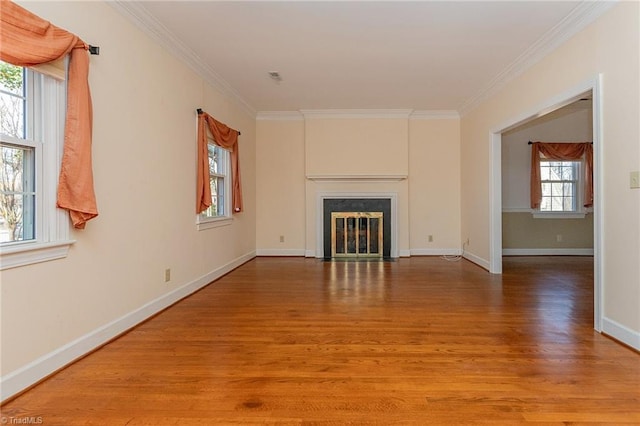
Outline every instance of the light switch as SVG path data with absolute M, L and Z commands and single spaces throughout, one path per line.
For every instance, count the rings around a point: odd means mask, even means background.
M 640 172 L 638 171 L 634 171 L 630 173 L 630 188 L 635 189 L 640 188 Z

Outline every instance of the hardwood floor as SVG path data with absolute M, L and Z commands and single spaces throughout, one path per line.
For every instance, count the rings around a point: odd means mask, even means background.
M 451 262 L 432 257 L 414 257 L 393 262 L 329 262 L 299 258 L 257 258 L 64 370 L 2 407 L 3 419 L 37 417 L 46 425 L 342 424 L 640 424 L 640 355 L 593 330 L 593 265 L 591 257 L 505 258 L 503 276 L 493 276 L 467 261 Z

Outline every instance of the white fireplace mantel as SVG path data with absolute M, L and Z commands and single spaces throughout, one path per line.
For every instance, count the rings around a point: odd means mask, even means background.
M 388 174 L 390 175 L 306 175 L 307 180 L 322 182 L 338 182 L 342 181 L 359 182 L 398 182 L 407 179 L 408 175 L 394 175 Z

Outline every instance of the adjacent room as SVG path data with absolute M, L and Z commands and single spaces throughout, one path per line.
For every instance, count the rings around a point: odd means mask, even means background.
M 0 387 L 3 424 L 318 424 L 640 423 L 640 3 L 595 1 L 444 2 L 20 1 L 2 0 L 0 7 L 0 88 L 2 169 L 0 219 Z

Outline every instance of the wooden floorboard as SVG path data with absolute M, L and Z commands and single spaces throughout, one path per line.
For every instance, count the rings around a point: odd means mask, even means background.
M 452 262 L 436 257 L 414 257 L 393 262 L 329 262 L 300 258 L 256 258 L 1 407 L 3 420 L 32 418 L 48 425 L 335 424 L 640 424 L 640 355 L 593 330 L 593 259 L 585 257 L 504 258 L 504 275 L 494 276 L 466 261 Z

